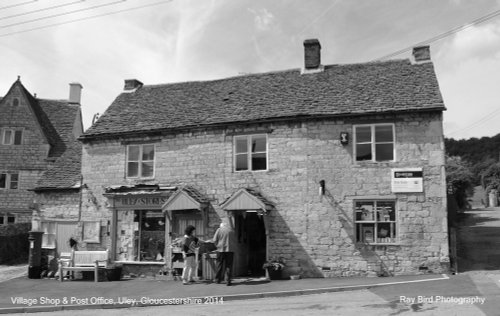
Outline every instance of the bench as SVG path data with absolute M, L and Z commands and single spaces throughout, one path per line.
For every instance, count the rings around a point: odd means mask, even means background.
M 69 258 L 63 258 L 59 260 L 59 273 L 60 281 L 63 282 L 64 276 L 64 271 L 94 271 L 94 281 L 98 282 L 99 269 L 104 269 L 108 267 L 109 259 L 109 251 L 80 251 L 76 250 L 71 252 Z

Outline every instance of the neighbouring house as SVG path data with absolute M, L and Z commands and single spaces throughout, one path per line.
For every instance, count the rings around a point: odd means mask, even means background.
M 125 80 L 124 90 L 94 125 L 81 135 L 83 183 L 80 214 L 84 249 L 109 249 L 114 260 L 135 273 L 155 273 L 162 269 L 175 266 L 178 257 L 175 239 L 182 235 L 186 225 L 194 225 L 198 236 L 205 240 L 212 237 L 222 218 L 229 217 L 236 231 L 238 247 L 235 257 L 234 275 L 259 275 L 266 260 L 279 257 L 285 261 L 285 275 L 300 274 L 305 277 L 404 274 L 426 271 L 441 272 L 449 267 L 442 113 L 445 109 L 428 47 L 414 48 L 414 59 L 342 65 L 322 65 L 319 40 L 305 40 L 304 68 L 240 76 L 217 80 L 153 85 L 144 85 L 138 80 Z M 77 219 L 75 207 L 71 214 L 59 214 Z
M 69 100 L 57 100 L 41 99 L 34 96 L 26 89 L 18 77 L 0 103 L 0 224 L 19 222 L 31 222 L 33 217 L 34 230 L 43 230 L 48 233 L 43 237 L 44 247 L 52 249 L 56 247 L 55 235 L 48 234 L 56 229 L 53 219 L 66 223 L 69 219 L 70 211 L 79 205 L 78 195 L 80 184 L 81 154 L 81 144 L 77 139 L 83 132 L 80 104 L 81 84 L 71 82 Z M 61 206 L 60 199 L 70 199 Z M 45 217 L 52 217 L 50 222 L 45 222 Z M 59 237 L 66 236 L 61 231 Z M 53 211 L 58 214 L 49 213 Z

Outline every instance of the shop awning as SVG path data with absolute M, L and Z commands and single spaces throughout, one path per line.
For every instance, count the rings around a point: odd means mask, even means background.
M 234 210 L 248 211 L 251 210 L 259 210 L 265 213 L 270 210 L 274 209 L 274 205 L 264 197 L 258 192 L 252 189 L 244 188 L 239 190 L 233 194 L 221 205 L 222 209 L 227 211 Z
M 169 199 L 163 204 L 162 209 L 164 212 L 168 212 L 182 210 L 189 210 L 193 209 L 202 210 L 207 206 L 208 200 L 200 193 L 196 189 L 187 186 L 179 189 L 171 195 Z

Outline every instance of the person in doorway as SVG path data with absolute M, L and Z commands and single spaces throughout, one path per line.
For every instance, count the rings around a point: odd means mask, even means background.
M 70 248 L 75 251 L 78 250 L 78 241 L 72 237 L 70 237 L 68 241 Z
M 188 225 L 185 230 L 185 234 L 183 238 L 182 245 L 182 250 L 184 262 L 182 277 L 183 284 L 188 284 L 193 281 L 194 283 L 193 274 L 197 267 L 196 256 L 196 252 L 198 245 L 198 238 L 194 237 L 195 227 L 191 225 Z
M 236 245 L 235 234 L 233 229 L 231 228 L 230 223 L 228 218 L 225 218 L 216 232 L 212 240 L 217 248 L 217 269 L 215 279 L 215 283 L 221 283 L 225 276 L 227 286 L 230 286 L 232 283 L 232 269 L 234 253 Z

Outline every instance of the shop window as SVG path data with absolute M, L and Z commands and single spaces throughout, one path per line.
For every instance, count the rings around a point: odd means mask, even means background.
M 394 124 L 372 124 L 370 125 L 360 125 L 354 126 L 354 155 L 356 161 L 371 161 L 375 162 L 390 161 L 395 161 L 394 147 L 395 139 L 394 128 Z
M 19 174 L 17 173 L 0 173 L 0 189 L 18 189 L 19 185 Z
M 153 178 L 154 176 L 155 144 L 146 144 L 142 145 L 127 145 L 127 167 L 126 174 L 127 178 Z
M 42 248 L 49 248 L 54 249 L 56 246 L 56 222 L 42 222 L 41 225 L 42 230 L 44 233 L 42 236 Z
M 395 207 L 395 201 L 359 201 L 355 202 L 356 241 L 361 243 L 378 244 L 392 244 L 397 242 L 397 225 Z
M 267 170 L 267 134 L 259 134 L 261 135 L 256 135 L 234 136 L 234 165 L 235 171 L 250 171 Z
M 9 129 L 3 129 L 2 136 L 2 145 L 20 145 L 22 144 L 22 140 L 23 130 Z
M 136 261 L 163 261 L 164 257 L 165 237 L 165 216 L 161 210 L 144 210 L 139 211 L 137 209 L 134 213 L 134 255 Z

